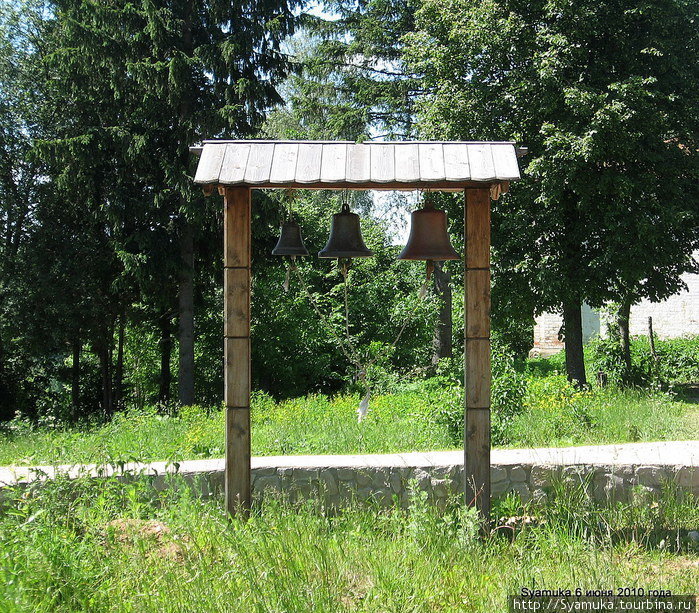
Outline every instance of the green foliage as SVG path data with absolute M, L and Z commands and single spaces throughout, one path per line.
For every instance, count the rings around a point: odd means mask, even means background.
M 652 0 L 640 6 L 633 0 L 560 2 L 501 0 L 424 0 L 417 9 L 414 30 L 403 39 L 407 66 L 420 75 L 421 94 L 416 101 L 420 134 L 426 138 L 512 140 L 529 148 L 529 155 L 521 160 L 524 178 L 493 206 L 494 316 L 517 318 L 551 308 L 578 308 L 583 301 L 598 306 L 610 300 L 668 297 L 682 286 L 680 274 L 696 267 L 690 255 L 699 247 L 697 121 L 699 106 L 699 66 L 679 59 L 699 51 L 697 3 L 674 0 Z M 571 351 L 571 376 L 574 363 L 583 357 Z
M 525 378 L 516 368 L 514 358 L 510 350 L 495 339 L 492 344 L 491 359 L 492 376 L 491 395 L 491 440 L 494 445 L 503 445 L 510 442 L 509 430 L 513 419 L 523 411 L 525 394 L 527 389 Z M 446 425 L 452 438 L 453 444 L 457 445 L 463 440 L 464 414 L 462 361 L 454 359 L 442 359 L 438 367 L 438 375 L 434 382 L 426 382 L 431 388 L 437 387 L 436 393 L 439 407 L 436 412 L 437 421 Z M 456 384 L 460 379 L 461 385 Z
M 631 342 L 631 372 L 627 372 L 620 345 L 617 339 L 596 339 L 590 343 L 591 357 L 591 364 L 595 371 L 605 372 L 611 379 L 619 384 L 627 384 L 645 387 L 651 386 L 669 388 L 682 384 L 699 382 L 699 336 L 687 336 L 680 338 L 655 341 L 657 359 L 652 356 L 648 337 L 632 337 Z
M 525 447 L 560 446 L 590 444 L 601 444 L 647 440 L 691 440 L 697 436 L 695 414 L 692 406 L 677 401 L 665 393 L 631 389 L 618 389 L 613 386 L 584 390 L 580 390 L 570 384 L 562 374 L 543 378 L 528 378 L 528 388 L 524 411 L 514 419 L 509 432 L 512 440 Z

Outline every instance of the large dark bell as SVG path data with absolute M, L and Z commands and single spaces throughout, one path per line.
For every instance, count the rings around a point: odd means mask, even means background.
M 459 256 L 452 246 L 448 234 L 446 213 L 429 206 L 411 213 L 411 228 L 407 244 L 398 257 L 399 260 L 426 260 L 439 261 L 459 259 Z
M 323 250 L 318 253 L 320 258 L 347 258 L 370 257 L 374 253 L 366 247 L 361 234 L 359 215 L 350 212 L 346 206 L 343 206 L 342 212 L 333 215 L 333 217 L 329 239 Z
M 285 221 L 281 227 L 281 231 L 279 239 L 275 247 L 272 252 L 273 255 L 286 256 L 307 256 L 309 253 L 304 244 L 302 239 L 300 226 L 295 221 Z

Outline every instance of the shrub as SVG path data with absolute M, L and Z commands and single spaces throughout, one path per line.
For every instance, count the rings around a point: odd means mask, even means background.
M 492 381 L 491 390 L 491 440 L 493 445 L 502 445 L 510 442 L 509 428 L 514 418 L 522 412 L 527 387 L 525 377 L 516 369 L 514 356 L 507 346 L 494 339 L 491 352 Z M 461 444 L 463 437 L 464 417 L 463 394 L 463 368 L 461 360 L 449 358 L 440 360 L 436 375 L 426 384 L 431 388 L 434 400 L 438 402 L 435 412 L 435 418 L 438 422 L 446 425 L 454 444 Z
M 633 337 L 631 343 L 631 369 L 627 373 L 618 341 L 610 339 L 595 339 L 589 345 L 591 362 L 595 371 L 604 371 L 612 381 L 639 386 L 652 386 L 667 387 L 699 381 L 699 335 L 655 341 L 657 358 L 652 357 L 649 340 L 645 337 Z

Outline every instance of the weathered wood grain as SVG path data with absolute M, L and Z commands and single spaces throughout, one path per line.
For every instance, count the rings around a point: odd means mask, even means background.
M 496 174 L 492 154 L 492 147 L 488 144 L 470 144 L 467 146 L 471 179 L 479 181 L 489 181 L 496 179 Z
M 251 147 L 251 144 L 241 144 L 234 147 L 227 146 L 225 156 L 222 164 L 219 182 L 224 185 L 242 183 L 244 179 Z M 203 150 L 206 151 L 207 147 L 206 145 Z
M 419 157 L 420 181 L 441 181 L 445 180 L 445 173 L 443 148 L 441 143 L 424 143 L 418 145 Z
M 445 179 L 451 181 L 470 180 L 470 168 L 468 158 L 468 145 L 457 143 L 444 143 L 443 148 L 445 171 Z
M 520 173 L 515 149 L 510 145 L 506 145 L 494 144 L 490 146 L 496 178 L 503 180 L 516 180 L 520 178 Z
M 320 182 L 321 170 L 321 164 L 323 148 L 323 144 L 317 144 L 301 143 L 299 146 L 297 167 L 296 174 L 296 182 L 300 184 L 315 183 Z
M 271 143 L 253 143 L 251 147 L 244 178 L 245 183 L 253 185 L 269 182 L 273 155 L 275 145 Z
M 225 192 L 224 233 L 224 266 L 225 270 L 224 313 L 224 399 L 226 407 L 226 440 L 225 487 L 226 507 L 229 513 L 247 513 L 251 503 L 250 426 L 251 363 L 250 332 L 251 193 L 250 188 L 227 188 Z
M 371 181 L 378 183 L 386 183 L 395 180 L 395 164 L 394 151 L 395 147 L 391 146 L 386 146 L 379 144 L 371 144 L 369 148 L 371 160 Z
M 270 183 L 287 183 L 295 180 L 299 145 L 291 143 L 281 143 L 275 145 L 274 150 L 270 174 Z
M 399 182 L 412 182 L 420 179 L 419 153 L 417 144 L 397 144 L 395 147 L 395 179 Z
M 212 183 L 218 183 L 223 159 L 227 149 L 227 145 L 215 145 L 204 148 L 196 172 L 194 181 L 201 184 Z
M 370 155 L 368 147 L 363 145 L 348 145 L 347 150 L 346 175 L 346 180 L 351 183 L 362 183 L 370 181 L 371 175 Z
M 483 519 L 489 521 L 491 496 L 490 477 L 490 404 L 491 382 L 490 339 L 490 257 L 490 207 L 489 188 L 465 189 L 465 212 L 464 216 L 466 243 L 466 265 L 464 275 L 464 332 L 465 336 L 464 377 L 465 386 L 464 405 L 465 412 L 464 455 L 465 500 L 467 504 L 474 504 Z
M 332 182 L 344 179 L 346 171 L 347 148 L 346 144 L 330 144 L 323 145 L 320 178 L 322 182 Z

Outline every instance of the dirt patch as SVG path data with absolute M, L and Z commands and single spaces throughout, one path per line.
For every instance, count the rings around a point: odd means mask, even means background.
M 148 547 L 148 556 L 178 561 L 182 561 L 185 553 L 185 546 L 188 541 L 188 537 L 183 537 L 173 534 L 169 526 L 157 520 L 145 520 L 126 518 L 118 518 L 107 523 L 105 527 L 106 535 L 111 536 L 112 541 L 126 548 L 133 548 L 140 542 L 145 542 Z

